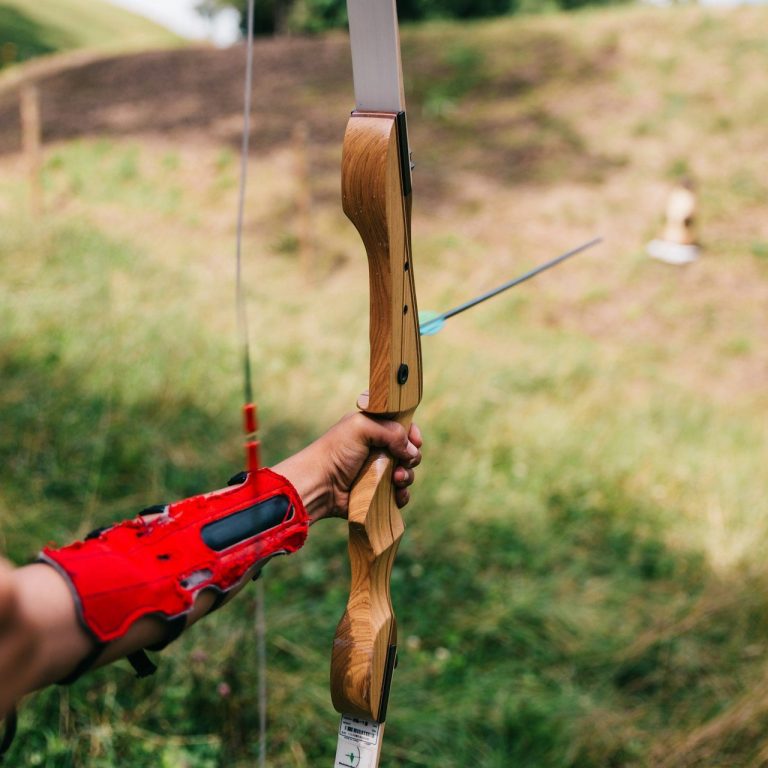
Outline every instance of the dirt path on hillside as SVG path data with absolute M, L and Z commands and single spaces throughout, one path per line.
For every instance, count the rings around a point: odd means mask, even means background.
M 223 50 L 199 47 L 108 57 L 57 70 L 54 63 L 35 75 L 41 94 L 44 142 L 98 135 L 168 135 L 235 144 L 239 141 L 243 95 L 244 46 L 238 46 Z M 294 119 L 306 120 L 314 142 L 339 141 L 339 114 L 345 114 L 352 100 L 351 85 L 334 93 L 334 83 L 350 83 L 350 68 L 346 39 L 342 35 L 308 39 L 260 40 L 255 47 L 254 108 L 254 138 L 262 144 L 278 144 L 290 137 Z M 18 83 L 6 88 L 0 96 L 0 155 L 20 150 Z M 323 93 L 328 109 L 308 108 L 307 104 L 318 104 L 321 100 L 305 98 L 310 93 Z

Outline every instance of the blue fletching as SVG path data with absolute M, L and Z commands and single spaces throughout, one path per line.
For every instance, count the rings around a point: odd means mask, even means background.
M 444 316 L 434 311 L 427 310 L 425 311 L 420 311 L 418 315 L 420 331 L 420 335 L 424 336 L 435 335 L 445 326 L 445 320 Z

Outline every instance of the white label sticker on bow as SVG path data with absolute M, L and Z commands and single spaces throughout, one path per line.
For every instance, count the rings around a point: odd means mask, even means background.
M 373 768 L 376 764 L 381 726 L 379 723 L 344 715 L 341 720 L 335 764 L 336 768 Z

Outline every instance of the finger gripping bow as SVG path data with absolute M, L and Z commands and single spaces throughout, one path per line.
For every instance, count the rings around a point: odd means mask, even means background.
M 307 536 L 308 517 L 299 495 L 287 479 L 265 468 L 233 478 L 234 486 L 202 495 L 194 496 L 169 505 L 147 509 L 145 513 L 160 512 L 151 521 L 140 517 L 97 532 L 93 536 L 60 549 L 44 548 L 39 559 L 53 566 L 66 578 L 75 597 L 81 623 L 100 646 L 124 635 L 135 621 L 145 616 L 155 616 L 171 624 L 171 639 L 180 632 L 198 594 L 207 588 L 218 593 L 214 607 L 254 568 L 257 574 L 267 561 L 276 555 L 292 553 L 302 546 Z

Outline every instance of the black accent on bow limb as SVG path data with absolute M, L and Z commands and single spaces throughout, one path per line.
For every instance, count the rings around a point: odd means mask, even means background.
M 393 673 L 397 663 L 397 646 L 393 644 L 388 647 L 383 680 L 381 701 L 378 716 L 378 722 L 382 723 L 386 720 L 387 710 Z
M 397 133 L 399 149 L 403 196 L 408 197 L 411 193 L 412 189 L 411 172 L 412 168 L 411 161 L 411 157 L 408 142 L 406 115 L 405 111 L 399 111 L 396 116 Z

